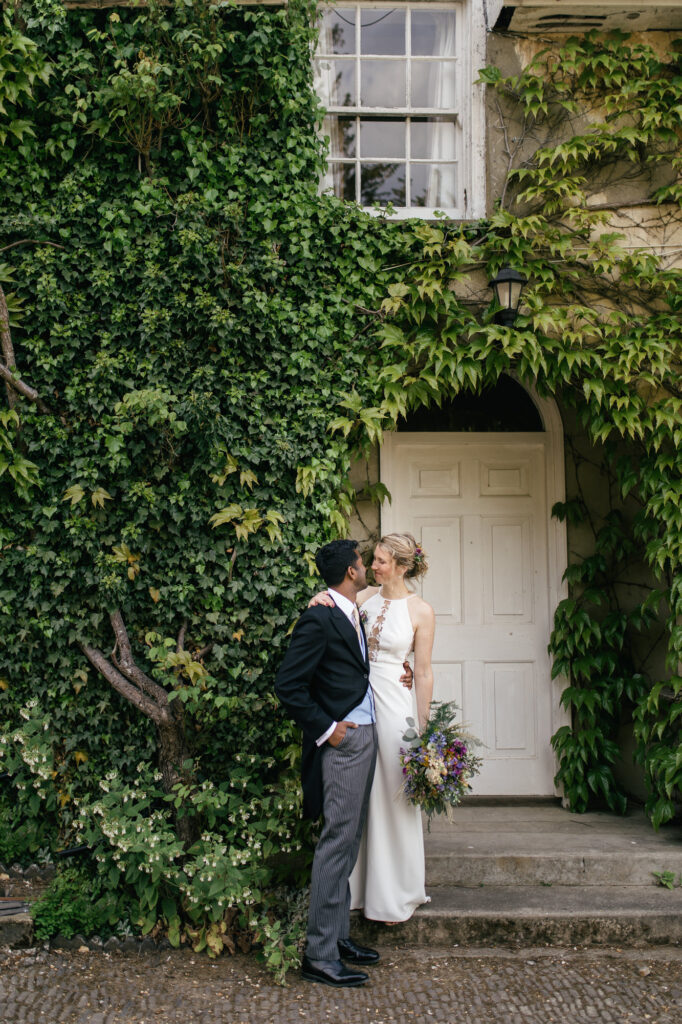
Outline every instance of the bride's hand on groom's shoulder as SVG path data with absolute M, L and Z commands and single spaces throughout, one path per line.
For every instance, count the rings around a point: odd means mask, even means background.
M 334 602 L 326 590 L 318 593 L 308 602 L 308 609 L 317 606 L 334 607 Z

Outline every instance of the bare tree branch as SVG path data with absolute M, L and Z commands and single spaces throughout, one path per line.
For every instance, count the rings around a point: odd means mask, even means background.
M 182 708 L 169 705 L 167 693 L 147 676 L 134 662 L 128 634 L 119 609 L 109 614 L 116 641 L 109 659 L 100 650 L 88 644 L 81 644 L 81 649 L 92 665 L 116 691 L 155 724 L 158 743 L 158 757 L 164 791 L 170 794 L 179 782 L 191 783 L 191 772 L 185 767 L 189 754 L 184 731 Z M 195 841 L 199 827 L 198 817 L 182 808 L 174 811 L 179 838 L 188 845 Z
M 185 650 L 186 633 L 188 626 L 188 621 L 185 617 L 178 633 L 176 648 L 176 653 L 179 654 Z M 192 660 L 198 662 L 204 657 L 208 655 L 214 646 L 214 641 L 210 643 L 192 654 Z
M 237 556 L 237 547 L 235 543 L 232 553 L 230 561 L 230 566 L 228 574 L 228 581 L 232 581 L 233 571 Z
M 176 653 L 179 654 L 184 650 L 185 636 L 188 624 L 187 618 L 185 618 L 179 631 L 177 639 L 176 649 Z
M 44 245 L 50 246 L 61 250 L 65 250 L 65 246 L 50 241 L 29 239 L 21 239 L 0 248 L 0 253 L 3 253 L 11 249 L 25 244 Z
M 92 665 L 100 672 L 113 688 L 158 726 L 162 725 L 168 717 L 168 710 L 160 708 L 154 701 L 149 699 L 127 680 L 111 663 L 101 651 L 87 644 L 81 644 L 81 648 Z
M 45 415 L 57 415 L 42 399 L 36 389 L 14 376 L 10 368 L 16 366 L 16 360 L 9 322 L 9 312 L 4 291 L 0 284 L 0 345 L 2 353 L 2 362 L 0 362 L 0 376 L 5 382 L 9 407 L 14 408 L 17 402 L 17 395 L 21 395 L 34 403 L 40 412 Z M 64 425 L 66 425 L 66 418 L 60 413 L 59 418 Z
M 594 211 L 609 210 L 618 211 L 631 208 L 651 207 L 654 201 L 653 198 L 645 198 L 631 201 L 619 200 L 614 200 L 613 202 L 601 203 L 586 203 L 586 209 L 590 212 Z
M 214 642 L 211 642 L 195 653 L 191 656 L 193 660 L 198 662 L 208 655 L 214 646 Z
M 363 314 L 373 316 L 377 316 L 384 320 L 386 314 L 384 310 L 380 309 L 373 310 L 351 301 L 347 301 L 346 305 L 353 305 L 354 309 Z
M 516 155 L 523 140 L 523 132 L 521 140 L 517 141 L 517 145 L 512 149 L 507 128 L 507 124 L 505 119 L 497 95 L 495 100 L 499 121 L 504 137 L 504 150 L 508 159 L 508 163 L 504 181 L 504 185 L 500 199 L 500 206 L 504 209 L 509 178 Z
M 57 415 L 41 398 L 36 389 L 26 383 L 13 375 L 6 365 L 0 362 L 0 377 L 5 380 L 8 393 L 10 407 L 13 407 L 16 402 L 16 394 L 21 395 L 34 403 L 41 413 L 45 415 Z M 65 423 L 65 418 L 61 415 L 58 417 Z
M 121 673 L 144 693 L 154 701 L 158 709 L 168 708 L 168 696 L 165 690 L 146 675 L 136 664 L 133 657 L 128 634 L 119 609 L 110 614 L 110 619 L 116 638 L 116 646 L 114 650 L 118 649 L 119 654 L 116 658 L 112 651 L 112 659 Z
M 3 361 L 7 366 L 1 368 L 10 376 L 9 382 L 3 371 L 2 375 L 6 382 L 6 390 L 10 409 L 14 408 L 17 402 L 16 387 L 11 374 L 7 367 L 15 366 L 16 362 L 9 323 L 9 312 L 4 291 L 0 284 L 0 339 Z

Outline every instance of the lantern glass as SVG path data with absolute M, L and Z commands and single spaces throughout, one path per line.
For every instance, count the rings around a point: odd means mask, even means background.
M 522 288 L 523 286 L 521 282 L 515 281 L 510 281 L 508 284 L 508 297 L 506 302 L 504 303 L 510 310 L 517 311 L 519 306 Z
M 517 312 L 523 288 L 527 281 L 520 273 L 509 268 L 503 268 L 490 284 L 493 288 L 499 309 L 495 318 L 508 325 L 512 324 Z

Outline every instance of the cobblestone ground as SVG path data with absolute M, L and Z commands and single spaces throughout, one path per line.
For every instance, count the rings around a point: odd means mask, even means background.
M 5 1024 L 272 1024 L 333 1021 L 338 1024 L 414 1024 L 419 1021 L 435 1024 L 552 1024 L 644 1024 L 679 1024 L 682 1019 L 682 949 L 610 950 L 436 950 L 382 949 L 382 963 L 371 969 L 371 981 L 361 988 L 341 991 L 305 982 L 292 973 L 288 988 L 276 987 L 265 970 L 249 957 L 222 958 L 216 963 L 184 951 L 144 953 L 84 953 L 44 950 L 0 951 L 0 1021 Z

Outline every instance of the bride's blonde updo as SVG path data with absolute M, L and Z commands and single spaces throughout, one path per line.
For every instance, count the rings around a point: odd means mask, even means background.
M 397 565 L 406 568 L 405 578 L 418 579 L 425 574 L 428 568 L 426 557 L 424 552 L 411 533 L 392 533 L 382 537 L 379 542 L 380 546 L 389 552 Z

